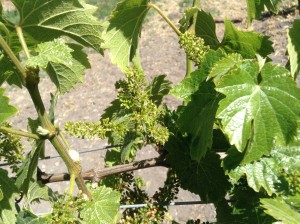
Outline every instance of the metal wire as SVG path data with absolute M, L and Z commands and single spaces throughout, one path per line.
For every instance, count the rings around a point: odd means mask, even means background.
M 92 152 L 97 151 L 105 150 L 113 148 L 122 146 L 121 144 L 117 144 L 119 145 L 107 146 L 99 148 L 82 149 L 79 149 L 78 152 L 79 154 L 83 154 Z M 42 159 L 39 160 L 47 160 L 51 159 L 60 158 L 60 156 L 58 155 L 55 155 L 51 156 L 46 156 Z M 10 165 L 9 163 L 0 163 L 0 167 L 2 167 Z
M 182 202 L 175 202 L 165 203 L 149 204 L 138 204 L 126 205 L 122 205 L 121 204 L 120 209 L 132 209 L 145 207 L 150 206 L 173 206 L 190 205 L 207 204 L 206 202 L 200 201 L 184 201 Z

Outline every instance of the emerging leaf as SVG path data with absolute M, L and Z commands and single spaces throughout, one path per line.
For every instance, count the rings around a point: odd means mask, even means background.
M 15 203 L 16 195 L 14 194 L 18 192 L 14 182 L 14 180 L 10 179 L 6 170 L 0 169 L 0 191 L 2 192 L 3 196 L 2 200 L 0 200 L 0 223 L 7 224 L 15 223 L 16 220 L 15 216 L 17 212 L 16 210 Z
M 272 148 L 277 144 L 286 144 L 290 142 L 296 134 L 297 124 L 300 114 L 300 91 L 286 69 L 278 66 L 275 66 L 270 63 L 265 64 L 260 73 L 258 64 L 245 61 L 237 70 L 223 76 L 217 86 L 216 90 L 226 96 L 221 102 L 216 116 L 222 120 L 223 130 L 227 135 L 231 144 L 234 144 L 240 152 L 244 152 L 244 156 L 243 163 L 248 163 L 257 160 L 263 155 L 269 155 Z
M 287 47 L 290 60 L 291 73 L 293 76 L 295 80 L 300 70 L 299 64 L 300 66 L 300 20 L 294 20 L 293 27 L 289 29 L 288 30 L 288 43 Z
M 50 0 L 46 1 L 42 0 L 31 1 L 25 0 L 11 0 L 14 4 L 19 12 L 20 16 L 19 26 L 24 30 L 22 31 L 37 40 L 42 41 L 48 41 L 63 35 L 67 36 L 82 44 L 93 48 L 99 52 L 103 51 L 101 47 L 102 41 L 100 33 L 101 24 L 97 20 L 92 14 L 96 9 L 95 7 L 84 3 L 84 1 L 78 0 Z
M 117 192 L 112 190 L 112 189 L 102 186 L 92 191 L 93 201 L 88 201 L 83 209 L 80 214 L 84 221 L 85 221 L 91 224 L 111 224 L 116 223 L 117 214 L 119 209 L 120 193 Z
M 266 57 L 274 51 L 272 44 L 268 37 L 255 32 L 243 31 L 239 31 L 230 20 L 225 20 L 225 33 L 222 41 L 221 46 L 227 53 L 237 53 L 241 54 L 245 58 L 250 58 L 248 59 L 256 58 L 256 54 L 263 56 L 261 57 Z
M 137 65 L 139 64 L 138 49 L 138 41 L 142 26 L 143 21 L 149 9 L 147 5 L 150 0 L 124 0 L 118 4 L 114 11 L 113 11 L 109 20 L 109 24 L 106 31 L 103 35 L 104 41 L 104 48 L 108 48 L 110 51 L 110 57 L 112 62 L 118 65 L 118 66 L 123 72 L 127 69 L 131 62 L 133 62 Z
M 162 102 L 164 96 L 168 94 L 170 90 L 171 86 L 171 82 L 165 79 L 166 77 L 166 75 L 161 75 L 154 77 L 154 78 L 151 83 L 147 86 L 146 90 L 149 91 L 150 97 L 149 97 L 152 102 L 156 104 L 156 106 L 160 106 Z
M 5 89 L 4 88 L 0 88 L 0 123 L 4 122 L 7 119 L 11 117 L 17 113 L 19 111 L 16 108 L 8 104 L 9 98 L 3 95 L 5 91 Z

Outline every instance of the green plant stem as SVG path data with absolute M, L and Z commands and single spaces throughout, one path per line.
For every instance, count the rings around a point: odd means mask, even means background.
M 73 195 L 74 188 L 76 176 L 75 174 L 71 174 L 70 177 L 70 183 L 69 194 L 72 195 Z
M 27 75 L 25 70 L 21 63 L 15 55 L 9 46 L 4 39 L 0 35 L 0 45 L 11 60 L 14 64 L 18 70 L 23 84 L 25 84 L 26 79 Z
M 16 28 L 17 34 L 23 49 L 27 58 L 30 58 L 30 54 L 25 40 L 24 37 L 22 30 L 23 29 L 19 26 L 16 26 Z
M 54 134 L 52 138 L 49 139 L 50 141 L 61 157 L 66 165 L 70 174 L 76 176 L 76 182 L 78 186 L 78 188 L 82 190 L 90 199 L 91 195 L 86 186 L 82 177 L 81 176 L 81 165 L 73 161 L 68 152 L 68 151 L 58 137 L 57 134 Z M 38 84 L 32 83 L 34 84 L 27 83 L 27 86 L 26 86 L 31 97 L 35 107 L 38 114 L 39 119 L 43 128 L 47 130 L 51 133 L 55 133 L 57 131 L 56 130 L 54 126 L 51 122 L 47 114 L 42 100 L 40 94 L 38 87 Z
M 149 2 L 148 7 L 155 9 L 162 17 L 170 26 L 176 33 L 178 36 L 182 34 L 181 33 L 179 30 L 167 16 L 161 11 L 159 7 L 158 7 L 154 4 L 150 3 Z
M 1 126 L 0 129 L 1 132 L 9 133 L 25 137 L 32 138 L 37 140 L 42 139 L 39 135 L 33 133 L 21 131 L 22 130 L 17 130 L 12 128 L 4 127 Z

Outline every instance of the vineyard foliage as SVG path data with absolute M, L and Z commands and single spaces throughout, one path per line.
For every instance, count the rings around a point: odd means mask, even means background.
M 296 223 L 300 220 L 300 135 L 299 123 L 300 113 L 300 90 L 295 82 L 300 69 L 300 20 L 295 19 L 291 28 L 287 29 L 287 52 L 289 60 L 286 66 L 275 65 L 268 56 L 275 51 L 269 37 L 252 31 L 241 31 L 228 19 L 224 20 L 225 30 L 221 41 L 217 38 L 214 18 L 199 7 L 199 1 L 194 1 L 192 8 L 186 8 L 177 28 L 156 5 L 148 0 L 121 0 L 106 21 L 101 23 L 93 14 L 98 9 L 80 0 L 12 0 L 18 16 L 12 20 L 0 4 L 0 160 L 9 163 L 9 172 L 0 167 L 0 223 L 161 223 L 168 218 L 167 208 L 161 205 L 175 200 L 179 187 L 199 195 L 203 202 L 212 203 L 216 206 L 218 223 L 272 223 L 278 221 L 289 224 Z M 101 179 L 94 178 L 92 182 L 84 182 L 80 164 L 74 151 L 70 149 L 62 130 L 54 126 L 56 102 L 79 83 L 83 82 L 85 69 L 90 68 L 85 48 L 92 48 L 101 55 L 108 50 L 112 62 L 124 73 L 124 78 L 116 83 L 117 98 L 106 109 L 97 122 L 67 122 L 64 129 L 69 135 L 81 138 L 98 138 L 107 139 L 109 144 L 118 146 L 106 152 L 105 162 L 106 168 L 136 161 L 136 153 L 151 144 L 159 153 L 159 158 L 169 169 L 165 184 L 153 195 L 148 195 L 143 187 L 143 179 L 135 178 L 131 172 L 117 174 Z M 139 39 L 143 29 L 143 23 L 149 11 L 157 11 L 177 35 L 179 45 L 187 55 L 186 77 L 174 86 L 165 75 L 158 75 L 148 83 L 140 61 L 139 48 Z M 63 194 L 56 193 L 41 181 L 38 160 L 46 155 L 45 141 L 50 141 L 67 166 L 70 176 L 70 188 Z M 8 84 L 27 89 L 38 114 L 28 119 L 28 131 L 18 131 L 7 121 L 18 112 L 17 105 L 11 105 L 5 94 Z M 247 0 L 248 14 L 248 23 L 260 18 L 262 12 L 265 8 L 276 14 L 279 0 Z M 51 108 L 46 110 L 38 88 L 41 74 L 46 73 L 57 89 L 56 93 L 51 93 Z M 52 211 L 41 216 L 35 215 L 30 206 L 42 200 L 48 201 L 52 206 Z M 173 111 L 163 101 L 168 94 L 182 100 L 182 104 Z M 118 212 L 121 204 L 131 204 L 146 203 L 148 207 Z M 22 137 L 29 140 L 32 147 L 27 155 L 23 155 Z M 75 182 L 79 189 L 78 194 L 73 193 Z

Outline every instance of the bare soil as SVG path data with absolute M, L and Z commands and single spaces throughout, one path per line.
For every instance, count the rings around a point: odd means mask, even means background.
M 107 51 L 104 57 L 89 50 L 89 57 L 92 68 L 86 71 L 84 83 L 80 84 L 74 89 L 60 98 L 58 104 L 56 124 L 62 128 L 67 121 L 97 121 L 104 110 L 116 96 L 114 85 L 123 75 L 116 66 L 111 64 Z M 155 76 L 161 74 L 166 74 L 168 78 L 174 85 L 182 80 L 185 74 L 185 54 L 178 46 L 176 33 L 155 13 L 149 17 L 143 29 L 140 43 L 142 64 L 149 81 Z M 275 63 L 285 64 L 287 60 L 286 55 L 286 28 L 291 26 L 291 22 L 298 16 L 292 13 L 285 16 L 272 16 L 260 21 L 256 21 L 248 28 L 270 36 L 274 44 L 275 52 L 271 57 Z M 246 1 L 214 0 L 216 1 L 202 1 L 203 8 L 209 11 L 219 20 L 223 20 L 227 17 L 242 20 L 236 24 L 240 29 L 246 29 Z M 17 106 L 21 112 L 11 120 L 16 128 L 26 130 L 27 117 L 37 118 L 28 94 L 24 89 L 20 90 L 14 87 L 7 87 L 7 94 L 11 99 L 11 104 Z M 215 211 L 213 205 L 195 205 L 191 206 L 178 206 L 170 208 L 170 214 L 178 223 L 184 223 L 189 219 L 201 219 L 201 221 L 215 221 Z M 135 172 L 136 176 L 142 176 L 145 180 L 147 191 L 152 195 L 163 183 L 167 174 L 165 168 L 158 167 Z M 183 12 L 179 4 L 187 5 L 178 0 L 172 1 L 161 1 L 157 3 L 173 22 L 177 23 Z M 81 158 L 83 170 L 90 169 L 99 166 L 103 166 L 104 150 L 92 153 L 83 154 Z M 48 173 L 58 173 L 68 171 L 60 159 L 39 161 L 39 167 Z M 96 139 L 92 140 L 68 138 L 72 148 L 77 149 L 100 147 L 104 146 L 107 142 Z M 49 107 L 50 97 L 50 92 L 54 92 L 55 88 L 48 78 L 42 78 L 40 88 L 46 106 Z M 200 200 L 198 196 L 185 191 L 181 190 L 177 201 Z M 151 147 L 147 147 L 138 154 L 138 158 L 151 158 L 157 154 Z M 168 96 L 165 103 L 174 110 L 180 101 Z M 53 189 L 61 192 L 67 188 L 68 182 L 58 184 L 49 184 Z M 217 33 L 220 40 L 223 36 L 224 28 L 223 23 L 217 23 Z M 36 212 L 46 212 L 49 208 L 44 204 L 36 207 Z M 47 144 L 47 155 L 56 155 L 55 150 Z

